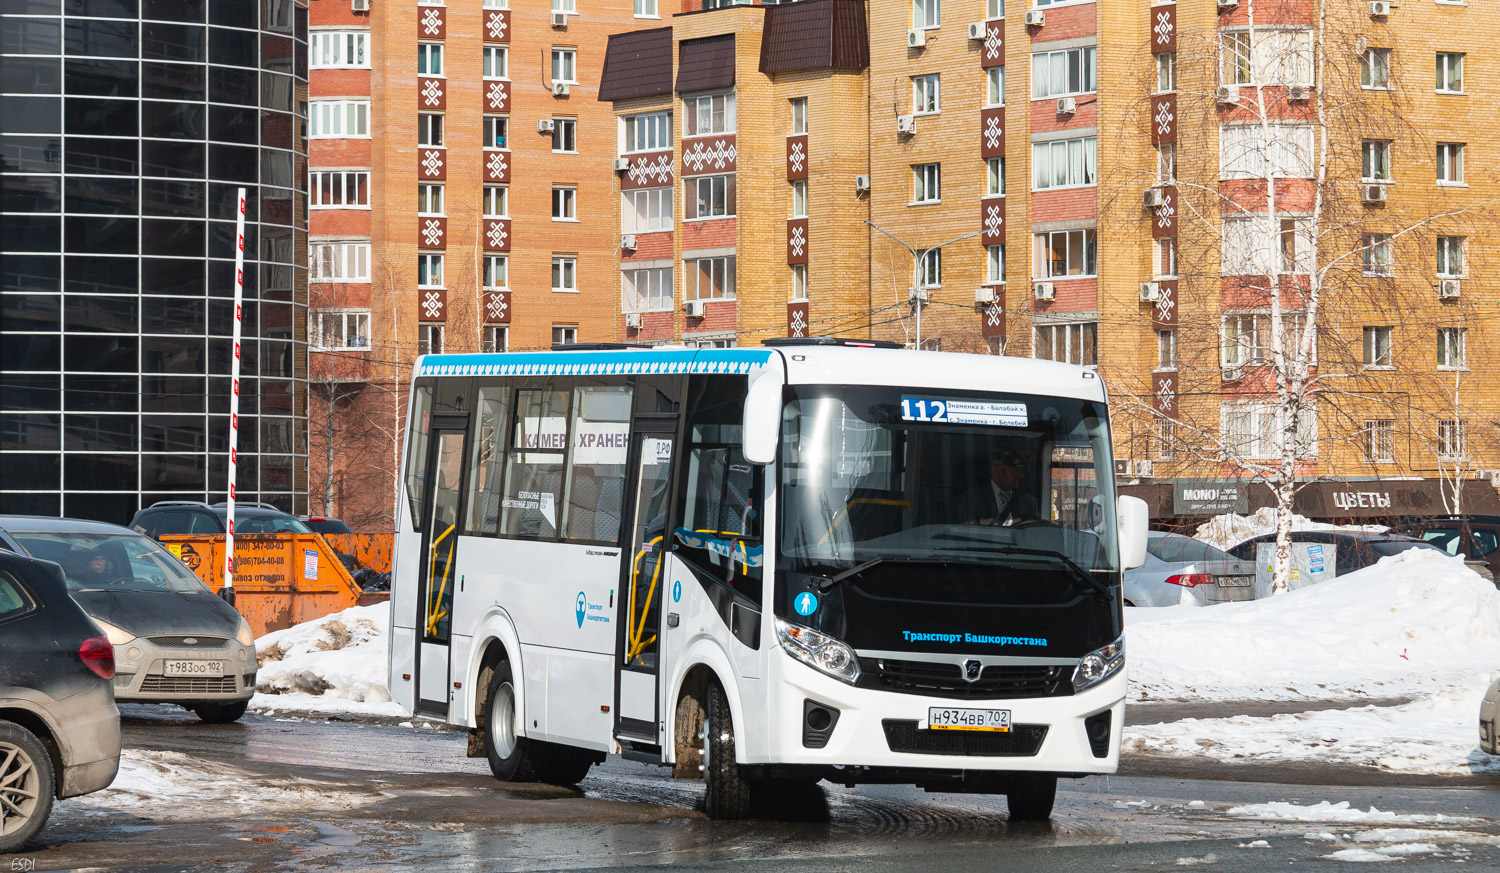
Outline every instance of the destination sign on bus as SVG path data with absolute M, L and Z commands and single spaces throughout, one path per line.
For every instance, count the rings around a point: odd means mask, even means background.
M 1006 403 L 954 398 L 942 398 L 911 396 L 902 396 L 901 401 L 902 419 L 908 421 L 1013 427 L 1025 427 L 1028 423 L 1027 406 L 1023 403 Z

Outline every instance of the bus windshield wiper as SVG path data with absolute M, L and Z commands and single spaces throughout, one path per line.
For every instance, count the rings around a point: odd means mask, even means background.
M 821 579 L 818 583 L 819 590 L 826 591 L 846 580 L 888 560 L 887 558 L 874 558 L 843 571 L 834 576 Z
M 974 547 L 940 547 L 938 551 L 988 552 L 1043 557 L 1062 564 L 1077 578 L 1085 582 L 1088 586 L 1106 599 L 1115 600 L 1115 592 L 1107 585 L 1067 556 L 1055 551 L 1010 545 L 1000 545 L 981 545 Z

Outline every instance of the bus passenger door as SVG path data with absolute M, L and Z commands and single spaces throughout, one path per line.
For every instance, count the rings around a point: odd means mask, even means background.
M 676 432 L 658 424 L 645 430 L 639 423 L 632 439 L 628 484 L 629 514 L 623 545 L 619 630 L 617 636 L 616 734 L 619 738 L 655 744 L 659 742 L 658 686 L 660 671 L 663 591 L 670 582 L 666 559 L 670 551 L 671 514 L 670 486 Z
M 433 415 L 423 501 L 423 546 L 420 559 L 417 626 L 419 642 L 415 668 L 417 676 L 416 712 L 426 715 L 446 716 L 449 708 L 450 692 L 449 649 L 454 589 L 461 583 L 457 568 L 457 546 L 461 528 L 467 415 Z

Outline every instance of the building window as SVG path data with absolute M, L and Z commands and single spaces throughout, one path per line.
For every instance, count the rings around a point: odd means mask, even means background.
M 1463 69 L 1464 53 L 1437 53 L 1436 58 L 1436 91 L 1443 93 L 1463 93 Z
M 483 49 L 483 77 L 487 79 L 508 79 L 508 46 L 485 45 Z
M 635 17 L 644 18 L 658 18 L 658 5 L 657 0 L 635 0 L 634 5 L 634 13 Z
M 988 67 L 985 71 L 986 78 L 985 91 L 986 107 L 1002 106 L 1005 102 L 1005 79 L 1003 66 Z
M 1363 238 L 1362 255 L 1363 271 L 1366 276 L 1393 276 L 1392 237 L 1388 234 L 1366 234 Z
M 1393 367 L 1393 354 L 1392 350 L 1393 330 L 1392 326 L 1368 326 L 1363 328 L 1363 363 L 1368 367 Z
M 418 215 L 444 215 L 444 184 L 418 183 Z
M 368 350 L 370 346 L 370 310 L 315 309 L 310 311 L 310 332 L 309 341 L 312 348 L 319 350 Z
M 1390 79 L 1390 72 L 1391 50 L 1387 48 L 1368 48 L 1360 55 L 1361 71 L 1361 86 L 1370 89 L 1387 89 L 1391 88 Z
M 988 245 L 986 249 L 986 283 L 991 284 L 1003 284 L 1006 280 L 1006 262 L 1004 245 Z
M 1459 143 L 1438 143 L 1436 147 L 1436 175 L 1438 184 L 1464 184 L 1464 172 L 1463 161 L 1465 144 Z
M 1005 16 L 1005 4 L 1004 0 L 987 0 L 986 7 L 986 14 L 987 20 L 992 20 L 1003 19 Z
M 315 208 L 369 206 L 369 171 L 313 171 L 309 176 L 310 207 Z
M 1437 332 L 1438 343 L 1437 360 L 1438 370 L 1454 370 L 1465 369 L 1467 364 L 1466 355 L 1466 328 L 1439 328 Z
M 440 113 L 418 113 L 418 145 L 429 147 L 440 147 L 444 145 L 444 115 Z
M 577 14 L 576 7 L 576 0 L 551 0 L 551 7 L 553 12 L 561 12 L 569 14 Z
M 418 74 L 424 76 L 443 76 L 443 43 L 418 43 Z
M 484 116 L 483 123 L 483 142 L 485 147 L 502 149 L 507 148 L 508 138 L 508 124 L 509 120 L 507 116 Z
M 313 69 L 346 68 L 370 68 L 370 60 L 368 51 L 369 35 L 368 31 L 311 31 L 308 36 L 310 53 L 309 66 Z
M 986 192 L 988 196 L 1003 196 L 1006 192 L 1005 165 L 1003 156 L 986 159 L 986 171 L 987 183 Z
M 934 29 L 939 27 L 941 22 L 941 5 L 940 0 L 913 0 L 913 6 L 912 25 L 913 29 Z
M 1390 419 L 1364 420 L 1364 450 L 1365 460 L 1370 462 L 1387 463 L 1394 461 L 1394 420 Z
M 673 189 L 669 187 L 629 190 L 622 193 L 622 233 L 631 234 L 671 230 L 673 223 Z
M 576 153 L 576 138 L 577 120 L 573 118 L 553 118 L 554 126 L 552 137 L 552 151 L 557 152 Z
M 1234 124 L 1220 126 L 1220 150 L 1221 178 L 1265 178 L 1269 177 L 1311 178 L 1314 133 L 1312 124 L 1273 124 L 1266 129 L 1257 124 Z
M 553 256 L 552 261 L 552 291 L 557 292 L 577 292 L 577 258 L 572 256 Z
M 913 179 L 913 203 L 918 204 L 939 202 L 941 198 L 941 167 L 938 163 L 912 165 Z
M 578 343 L 578 329 L 576 325 L 554 325 L 552 329 L 552 341 L 554 345 L 569 345 Z
M 1263 27 L 1253 30 L 1235 30 L 1221 32 L 1221 80 L 1222 84 L 1307 85 L 1312 84 L 1312 30 L 1303 28 L 1272 29 Z
M 1235 403 L 1221 405 L 1221 438 L 1226 450 L 1242 458 L 1273 458 L 1281 455 L 1278 438 L 1283 431 L 1280 425 L 1285 416 L 1279 406 L 1273 404 L 1253 403 Z M 1293 452 L 1299 457 L 1316 456 L 1317 444 L 1316 410 L 1312 408 L 1301 408 L 1296 411 Z
M 508 256 L 502 255 L 485 255 L 483 265 L 484 271 L 483 282 L 485 288 L 493 290 L 500 290 L 508 287 Z
M 1459 278 L 1464 275 L 1466 238 L 1459 236 L 1437 236 L 1437 272 L 1439 276 L 1446 277 Z
M 576 209 L 577 189 L 570 187 L 552 187 L 552 220 L 557 221 L 561 220 L 572 221 L 577 220 Z
M 418 254 L 418 287 L 443 287 L 444 283 L 443 278 L 444 254 Z
M 369 137 L 369 100 L 314 100 L 309 103 L 309 138 Z
M 942 284 L 942 253 L 940 249 L 930 249 L 923 251 L 917 255 L 917 264 L 918 281 L 922 288 L 940 288 Z
M 496 353 L 509 351 L 509 329 L 507 325 L 490 325 L 483 328 L 482 339 L 482 350 L 487 353 Z
M 1043 99 L 1052 97 L 1092 93 L 1097 90 L 1096 69 L 1096 46 L 1048 52 L 1037 52 L 1032 55 L 1033 99 Z
M 734 174 L 725 175 L 697 177 L 685 180 L 685 219 L 721 218 L 736 215 L 736 178 Z
M 1437 454 L 1440 460 L 1457 461 L 1466 459 L 1465 433 L 1466 429 L 1466 421 L 1459 419 L 1442 419 L 1437 422 Z
M 735 298 L 735 256 L 727 256 L 686 260 L 684 296 L 686 300 L 726 300 Z
M 1221 364 L 1225 367 L 1239 367 L 1261 361 L 1260 332 L 1262 317 L 1253 313 L 1224 314 L 1221 324 Z
M 444 325 L 438 324 L 425 323 L 419 324 L 418 345 L 418 355 L 442 354 L 444 347 Z
M 1157 93 L 1176 91 L 1176 77 L 1175 52 L 1164 52 L 1155 55 L 1156 63 L 1156 85 L 1155 89 Z
M 1097 141 L 1095 136 L 1033 143 L 1033 190 L 1062 187 L 1090 186 L 1097 184 Z
M 624 152 L 631 152 L 667 149 L 672 148 L 672 120 L 670 112 L 658 112 L 626 117 L 624 120 L 625 134 Z
M 912 110 L 915 115 L 926 115 L 935 114 L 941 112 L 940 89 L 940 74 L 926 74 L 911 77 L 912 87 Z
M 1154 259 L 1155 277 L 1160 278 L 1170 278 L 1177 276 L 1177 241 L 1174 236 L 1153 240 L 1154 250 Z
M 566 48 L 552 48 L 551 53 L 551 82 L 556 83 L 576 84 L 576 49 Z
M 1173 419 L 1158 415 L 1153 421 L 1154 452 L 1156 460 L 1165 461 L 1175 460 L 1177 444 L 1176 435 L 1176 423 Z
M 1163 143 L 1155 147 L 1156 152 L 1157 178 L 1159 184 L 1166 184 L 1176 180 L 1176 153 L 1175 144 Z
M 804 301 L 808 299 L 808 267 L 805 263 L 790 266 L 791 274 L 791 301 Z
M 1222 220 L 1220 271 L 1226 275 L 1269 275 L 1272 271 L 1304 273 L 1311 271 L 1315 254 L 1312 221 L 1306 218 L 1282 217 L 1270 228 L 1266 216 L 1246 216 Z
M 1175 370 L 1177 366 L 1177 335 L 1174 329 L 1157 330 L 1156 333 L 1158 358 L 1156 366 L 1156 370 Z
M 1034 358 L 1081 365 L 1097 365 L 1096 337 L 1097 333 L 1097 322 L 1080 322 L 1076 323 L 1037 325 L 1034 329 Z
M 1386 140 L 1364 140 L 1362 146 L 1362 177 L 1364 181 L 1375 182 L 1387 182 L 1391 180 L 1391 165 L 1392 143 Z
M 1087 277 L 1097 276 L 1096 241 L 1096 230 L 1092 228 L 1046 232 L 1034 234 L 1035 247 L 1035 261 L 1039 274 L 1038 279 Z
M 789 99 L 791 118 L 791 135 L 801 135 L 807 133 L 807 98 L 803 97 Z
M 482 7 L 488 9 L 505 9 L 509 8 L 509 0 L 483 0 Z
M 503 218 L 508 217 L 508 186 L 485 186 L 482 195 L 482 206 L 484 218 Z
M 1283 273 L 1308 274 L 1312 272 L 1315 255 L 1312 220 L 1308 218 L 1290 218 L 1282 217 L 1279 224 L 1278 249 L 1278 270 Z
M 790 183 L 792 199 L 791 206 L 791 218 L 806 218 L 808 214 L 807 193 L 807 180 L 797 180 Z
M 685 136 L 694 136 L 730 133 L 735 132 L 735 95 L 732 93 L 709 95 L 684 99 Z
M 310 245 L 310 282 L 370 282 L 370 243 L 366 241 L 355 242 L 343 241 L 313 241 Z
M 673 271 L 671 267 L 622 270 L 622 313 L 635 313 L 671 310 L 674 304 Z

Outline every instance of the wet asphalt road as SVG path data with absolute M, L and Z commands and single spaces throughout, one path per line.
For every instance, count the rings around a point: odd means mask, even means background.
M 483 761 L 465 758 L 462 732 L 249 715 L 238 725 L 209 726 L 168 707 L 125 707 L 125 743 L 142 757 L 176 767 L 131 796 L 95 795 L 60 804 L 39 848 L 20 856 L 0 856 L 0 870 L 92 868 L 154 870 L 448 870 L 461 871 L 635 869 L 795 871 L 1014 870 L 1036 871 L 1187 870 L 1261 871 L 1310 864 L 1319 870 L 1346 866 L 1322 857 L 1353 844 L 1362 827 L 1249 821 L 1225 814 L 1232 805 L 1279 800 L 1303 803 L 1348 800 L 1356 807 L 1475 818 L 1411 840 L 1438 842 L 1439 853 L 1390 862 L 1404 869 L 1500 868 L 1500 781 L 1376 777 L 1346 770 L 1197 767 L 1129 759 L 1118 776 L 1063 783 L 1051 825 L 1008 823 L 1003 798 L 927 793 L 907 787 L 822 788 L 812 799 L 782 805 L 755 822 L 710 822 L 699 810 L 701 783 L 669 779 L 666 770 L 611 758 L 575 790 L 496 783 Z M 1327 831 L 1335 841 L 1307 839 L 1307 834 Z M 1190 801 L 1203 801 L 1207 809 L 1184 808 Z

